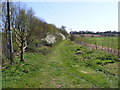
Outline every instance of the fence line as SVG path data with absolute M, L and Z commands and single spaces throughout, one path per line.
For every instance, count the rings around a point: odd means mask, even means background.
M 106 47 L 93 44 L 88 44 L 84 42 L 82 42 L 74 41 L 78 44 L 79 44 L 83 45 L 96 49 L 103 51 L 104 51 L 113 55 L 120 56 L 120 52 L 119 54 L 120 50 L 116 49 L 114 49 Z

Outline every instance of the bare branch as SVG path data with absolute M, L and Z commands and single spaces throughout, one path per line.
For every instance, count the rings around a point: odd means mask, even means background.
M 23 42 L 16 36 L 15 36 L 17 40 L 21 43 Z
M 17 36 L 18 34 L 20 38 L 21 36 L 22 35 L 18 33 L 15 29 L 14 27 L 15 34 L 16 32 Z

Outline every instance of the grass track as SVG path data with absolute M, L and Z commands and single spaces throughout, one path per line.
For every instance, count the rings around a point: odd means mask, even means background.
M 28 73 L 25 74 L 20 76 L 19 74 L 15 76 L 16 75 L 9 75 L 11 76 L 5 75 L 5 74 L 9 72 L 5 71 L 3 73 L 4 77 L 3 78 L 3 86 L 4 88 L 8 87 L 17 88 L 113 88 L 118 87 L 117 82 L 118 78 L 117 77 L 117 72 L 115 72 L 116 76 L 111 75 L 103 73 L 102 71 L 98 71 L 95 69 L 100 69 L 94 65 L 92 64 L 94 63 L 90 64 L 94 66 L 94 67 L 89 66 L 85 66 L 88 64 L 89 60 L 83 58 L 86 56 L 91 54 L 86 54 L 89 52 L 88 48 L 80 45 L 77 45 L 72 42 L 68 40 L 65 41 L 61 42 L 60 44 L 52 48 L 51 49 L 52 52 L 46 56 L 40 55 L 42 54 L 33 53 L 25 54 L 26 62 L 26 63 L 30 63 L 34 67 L 33 70 Z M 83 55 L 76 55 L 74 51 L 71 51 L 76 49 L 80 49 L 79 52 L 83 52 Z M 106 67 L 108 67 L 108 70 L 110 70 L 109 63 L 108 66 L 106 64 L 105 68 Z M 117 62 L 114 62 L 115 66 L 117 67 Z M 105 66 L 101 66 L 103 69 L 104 67 Z M 95 53 L 93 52 L 94 56 L 96 52 Z M 94 57 L 93 59 L 90 60 L 94 60 Z M 99 53 L 98 53 L 98 54 L 102 55 Z M 18 60 L 18 58 L 15 59 Z M 115 69 L 116 71 L 118 70 L 116 69 Z M 102 51 L 101 53 L 103 53 Z M 98 56 L 97 54 L 96 56 Z M 87 63 L 85 63 L 86 61 Z M 114 57 L 113 58 L 114 60 Z

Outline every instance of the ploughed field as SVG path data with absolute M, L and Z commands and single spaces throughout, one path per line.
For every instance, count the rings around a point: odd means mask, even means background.
M 19 58 L 17 56 L 15 59 L 15 65 L 11 66 L 5 66 L 3 70 L 2 69 L 3 81 L 3 88 L 52 88 L 118 88 L 118 60 L 117 56 L 111 55 L 102 51 L 96 50 L 93 49 L 82 45 L 79 45 L 69 40 L 65 40 L 55 46 L 51 48 L 44 47 L 38 49 L 39 51 L 35 53 L 25 53 L 25 58 L 26 62 L 22 63 L 19 62 Z

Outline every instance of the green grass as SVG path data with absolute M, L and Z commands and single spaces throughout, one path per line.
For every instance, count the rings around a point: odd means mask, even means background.
M 81 41 L 82 41 L 89 44 L 93 44 L 106 47 L 116 49 L 118 49 L 118 37 L 77 37 L 76 40 L 80 42 Z
M 117 57 L 112 55 L 107 54 L 101 51 L 95 50 L 93 50 L 84 46 L 75 44 L 75 43 L 68 40 L 66 40 L 55 46 L 51 48 L 50 49 L 51 52 L 46 55 L 45 55 L 38 53 L 26 53 L 25 56 L 26 62 L 24 63 L 19 63 L 19 59 L 17 56 L 15 59 L 15 65 L 9 67 L 5 67 L 8 69 L 3 69 L 3 88 L 51 88 L 117 88 L 118 86 L 118 79 L 117 74 L 118 76 L 117 70 L 118 72 L 117 63 L 118 65 Z M 80 55 L 75 54 L 78 53 L 81 52 Z M 114 68 L 112 67 L 110 66 L 114 66 Z

